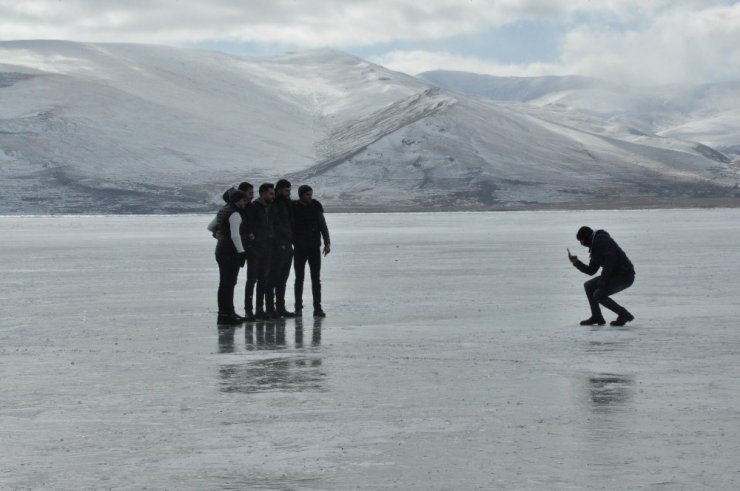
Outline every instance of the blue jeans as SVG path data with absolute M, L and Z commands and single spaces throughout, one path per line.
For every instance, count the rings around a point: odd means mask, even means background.
M 603 286 L 599 287 L 598 283 L 602 279 L 598 277 L 593 278 L 584 283 L 584 287 L 590 305 L 592 316 L 596 318 L 603 318 L 599 304 L 614 312 L 619 316 L 623 316 L 630 313 L 626 309 L 609 297 L 626 289 L 632 285 L 634 281 L 634 276 L 630 277 L 622 277 L 612 278 Z

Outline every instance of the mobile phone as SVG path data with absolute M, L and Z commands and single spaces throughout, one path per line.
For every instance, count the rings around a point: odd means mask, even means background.
M 569 248 L 567 248 L 568 257 L 571 258 L 569 257 L 573 257 L 572 256 L 570 252 Z

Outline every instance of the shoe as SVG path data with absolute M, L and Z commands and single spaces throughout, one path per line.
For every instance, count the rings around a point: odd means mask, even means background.
M 628 322 L 634 320 L 634 316 L 629 313 L 624 314 L 626 315 L 619 315 L 616 320 L 610 322 L 611 327 L 612 326 L 623 326 Z
M 315 317 L 326 317 L 326 313 L 320 308 L 314 310 L 313 315 Z
M 245 322 L 252 322 L 256 321 L 256 317 L 255 316 L 251 311 L 247 310 L 244 318 Z
M 580 321 L 580 325 L 582 326 L 586 326 L 597 325 L 601 326 L 606 324 L 606 321 L 602 318 L 604 317 L 599 317 L 597 318 L 592 316 L 590 318 Z
M 263 320 L 267 319 L 266 314 L 265 312 L 261 310 L 257 310 L 255 317 L 256 320 Z
M 287 311 L 286 309 L 281 309 L 276 312 L 277 316 L 285 318 L 292 318 L 296 317 L 296 314 L 292 312 Z
M 233 326 L 241 324 L 243 322 L 243 318 L 240 317 L 233 314 L 218 314 L 217 323 L 219 327 Z

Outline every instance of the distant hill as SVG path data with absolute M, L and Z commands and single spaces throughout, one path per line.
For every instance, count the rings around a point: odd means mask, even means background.
M 211 51 L 144 45 L 75 43 L 60 41 L 0 42 L 0 213 L 136 213 L 214 211 L 224 187 L 244 179 L 258 183 L 286 176 L 297 185 L 306 181 L 329 209 L 386 210 L 415 209 L 505 209 L 592 205 L 647 206 L 670 199 L 734 199 L 737 181 L 736 152 L 738 127 L 731 111 L 736 85 L 675 89 L 674 93 L 652 89 L 626 94 L 604 82 L 576 77 L 532 79 L 494 79 L 498 85 L 476 90 L 493 82 L 484 76 L 459 74 L 455 84 L 425 73 L 424 79 L 398 73 L 335 50 L 318 50 L 261 58 L 244 58 Z M 710 110 L 712 100 L 729 110 Z
M 421 78 L 447 90 L 456 91 L 469 95 L 480 96 L 501 102 L 526 103 L 521 110 L 555 122 L 577 127 L 584 130 L 628 140 L 645 142 L 644 136 L 656 136 L 665 141 L 653 141 L 656 146 L 676 147 L 674 140 L 685 140 L 691 148 L 700 145 L 711 147 L 725 157 L 707 151 L 707 156 L 728 162 L 740 157 L 740 81 L 698 85 L 680 85 L 653 87 L 632 87 L 587 77 L 500 77 L 453 71 L 435 71 L 419 74 Z

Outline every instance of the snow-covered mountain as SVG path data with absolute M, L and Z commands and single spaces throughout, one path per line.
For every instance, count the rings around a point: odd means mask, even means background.
M 398 73 L 341 52 L 326 49 L 266 58 L 244 58 L 216 52 L 146 45 L 92 44 L 55 41 L 0 42 L 0 213 L 71 212 L 176 212 L 213 210 L 224 187 L 244 179 L 257 183 L 286 176 L 296 184 L 309 183 L 329 209 L 456 209 L 588 204 L 617 201 L 638 206 L 661 197 L 734 196 L 737 177 L 730 150 L 740 140 L 729 137 L 738 127 L 731 114 L 707 113 L 705 125 L 688 118 L 674 118 L 674 125 L 644 131 L 643 122 L 668 119 L 653 106 L 626 111 L 623 119 L 612 117 L 622 102 L 616 97 L 604 102 L 607 116 L 592 112 L 584 92 L 614 90 L 590 79 L 553 79 L 557 90 L 545 80 L 532 81 L 529 90 L 513 87 L 498 101 L 442 84 Z M 671 97 L 694 108 L 700 96 L 678 91 Z M 703 100 L 718 99 L 720 92 L 707 91 Z M 636 128 L 638 132 L 615 130 L 617 126 Z M 732 84 L 721 94 L 732 99 Z M 703 130 L 705 137 L 687 142 Z M 640 125 L 625 122 L 638 116 Z M 529 82 L 508 81 L 523 86 Z
M 725 155 L 712 154 L 708 149 L 701 149 L 712 158 L 729 162 L 740 157 L 740 81 L 692 86 L 679 85 L 656 87 L 637 87 L 621 85 L 602 80 L 582 77 L 535 77 L 531 78 L 501 77 L 453 71 L 424 72 L 420 77 L 444 89 L 488 98 L 499 102 L 524 103 L 519 109 L 542 118 L 588 131 L 646 144 L 651 137 L 654 145 L 675 148 L 677 144 L 674 140 L 682 140 L 695 146 L 699 144 L 707 146 Z

